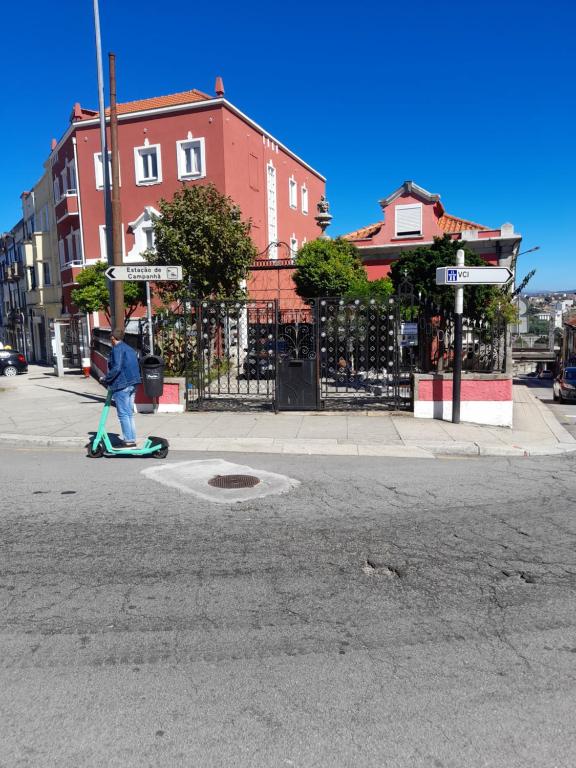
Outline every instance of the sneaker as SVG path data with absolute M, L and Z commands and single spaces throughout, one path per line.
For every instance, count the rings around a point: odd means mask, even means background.
M 137 447 L 137 443 L 134 441 L 127 441 L 123 440 L 120 445 L 125 448 L 133 448 Z

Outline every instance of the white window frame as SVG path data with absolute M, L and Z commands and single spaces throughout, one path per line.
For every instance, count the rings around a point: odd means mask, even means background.
M 69 231 L 71 232 L 65 238 L 66 242 L 67 260 L 67 264 L 75 264 L 77 263 L 74 257 L 74 250 L 73 241 L 74 237 L 73 235 L 73 231 Z
M 289 204 L 291 209 L 297 209 L 297 183 L 294 177 L 292 175 L 289 179 Z
M 99 234 L 100 256 L 100 260 L 107 261 L 108 256 L 107 255 L 106 232 L 106 225 L 100 224 L 99 227 Z
M 421 237 L 423 229 L 423 207 L 421 203 L 410 203 L 412 204 L 398 205 L 395 208 L 395 238 L 408 238 Z M 419 231 L 415 230 L 407 233 L 405 232 L 399 233 L 398 228 L 398 210 L 419 209 L 420 213 L 420 226 Z
M 144 235 L 146 242 L 147 247 L 146 250 L 151 252 L 155 252 L 156 250 L 155 237 L 153 227 L 153 223 L 142 227 L 142 231 Z M 148 244 L 148 233 L 151 233 L 151 238 L 152 244 L 150 247 Z
M 69 187 L 68 191 L 72 194 L 77 193 L 77 186 L 76 169 L 75 162 L 74 160 L 69 163 L 68 168 L 68 181 Z
M 278 227 L 277 204 L 277 171 L 272 161 L 267 162 L 266 179 L 267 207 L 268 240 L 269 244 L 274 243 L 278 241 Z M 270 259 L 274 260 L 278 258 L 276 245 L 269 247 L 268 254 Z
M 84 260 L 82 248 L 82 242 L 81 237 L 80 230 L 79 228 L 74 232 L 76 255 L 76 257 L 79 263 L 84 263 Z
M 97 190 L 102 190 L 104 185 L 103 178 L 103 172 L 102 153 L 98 152 L 94 154 L 95 182 Z M 109 183 L 111 188 L 112 182 L 111 151 L 108 151 L 108 161 Z
M 203 137 L 193 138 L 190 132 L 187 139 L 180 140 L 176 142 L 178 178 L 181 181 L 198 179 L 206 177 L 205 146 L 205 140 Z M 186 159 L 185 150 L 192 146 L 199 147 L 199 171 L 190 173 L 186 172 Z
M 106 224 L 99 224 L 99 231 L 100 255 L 99 260 L 107 261 L 106 244 Z M 122 256 L 124 261 L 126 255 L 125 248 L 125 244 L 124 225 L 122 222 Z
M 303 215 L 308 215 L 309 211 L 308 198 L 308 189 L 304 183 L 301 187 L 301 210 Z
M 298 250 L 298 240 L 295 235 L 294 233 L 290 238 L 290 244 L 291 258 L 295 260 Z
M 160 212 L 151 206 L 146 206 L 142 212 L 135 221 L 129 222 L 128 226 L 129 230 L 134 236 L 134 243 L 131 249 L 126 255 L 124 259 L 126 263 L 137 262 L 141 262 L 143 258 L 142 255 L 147 249 L 146 234 L 147 230 L 152 229 L 155 219 L 160 218 Z M 157 245 L 154 242 L 154 251 Z
M 145 145 L 134 148 L 135 176 L 137 186 L 147 186 L 162 183 L 162 172 L 161 149 L 161 145 L 145 143 Z M 152 154 L 152 150 L 156 152 L 157 176 L 153 178 L 144 178 L 142 175 L 142 153 Z

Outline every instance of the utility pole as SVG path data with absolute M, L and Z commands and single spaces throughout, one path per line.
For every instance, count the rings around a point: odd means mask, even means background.
M 109 53 L 110 105 L 110 128 L 111 150 L 112 182 L 112 199 L 111 203 L 113 256 L 112 262 L 114 266 L 121 266 L 123 262 L 122 249 L 122 232 L 120 199 L 119 176 L 118 126 L 116 91 L 116 81 L 115 54 Z M 124 294 L 124 285 L 122 280 L 113 281 L 113 292 L 114 296 L 112 328 L 124 328 L 125 323 Z
M 105 107 L 104 102 L 104 86 L 102 60 L 100 25 L 98 0 L 93 0 L 96 49 L 98 89 L 99 113 L 101 141 L 102 174 L 103 186 L 103 194 L 105 218 L 105 235 L 107 261 L 109 265 L 113 265 L 112 248 L 112 222 L 110 192 L 110 184 L 108 160 Z M 111 317 L 115 317 L 114 306 L 114 293 L 112 281 L 108 281 L 108 288 Z
M 462 322 L 464 295 L 464 286 L 459 286 L 455 288 L 455 320 L 453 376 L 452 422 L 456 424 L 460 423 L 461 384 L 462 362 Z M 463 249 L 458 249 L 456 256 L 456 266 L 461 269 L 465 263 L 465 254 Z

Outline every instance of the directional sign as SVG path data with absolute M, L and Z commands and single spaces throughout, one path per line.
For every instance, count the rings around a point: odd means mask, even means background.
M 507 267 L 494 267 L 490 266 L 482 267 L 440 267 L 436 269 L 436 285 L 452 285 L 456 286 L 473 285 L 501 285 L 508 282 L 512 277 L 512 273 Z
M 136 264 L 117 266 L 110 266 L 105 272 L 106 276 L 113 281 L 121 280 L 126 281 L 181 281 L 183 278 L 181 266 L 160 266 L 140 263 Z

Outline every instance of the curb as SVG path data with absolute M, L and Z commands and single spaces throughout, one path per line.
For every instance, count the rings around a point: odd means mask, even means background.
M 522 446 L 469 442 L 426 442 L 401 445 L 379 444 L 341 444 L 334 440 L 272 440 L 268 438 L 172 438 L 169 445 L 173 451 L 199 452 L 220 452 L 336 456 L 429 459 L 447 457 L 526 457 L 566 455 L 576 453 L 576 440 L 557 445 L 541 444 Z M 89 437 L 26 435 L 0 433 L 0 447 L 84 448 Z
M 556 418 L 552 412 L 544 405 L 541 400 L 530 392 L 528 387 L 525 387 L 529 396 L 534 402 L 547 426 L 561 444 L 572 444 L 576 446 L 576 440 Z

